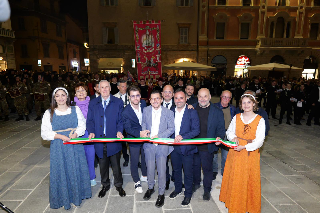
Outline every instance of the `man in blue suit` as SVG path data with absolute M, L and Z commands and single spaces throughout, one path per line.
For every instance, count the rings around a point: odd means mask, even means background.
M 200 133 L 197 138 L 224 138 L 225 132 L 224 118 L 222 110 L 213 105 L 210 101 L 211 99 L 210 91 L 205 88 L 201 88 L 198 93 L 198 103 L 194 105 L 194 107 L 198 113 L 199 118 L 200 122 Z M 211 195 L 210 194 L 212 183 L 213 165 L 212 165 L 214 153 L 218 150 L 217 144 L 218 145 L 221 143 L 211 143 L 207 144 L 197 145 L 198 153 L 194 153 L 194 165 L 193 189 L 194 193 L 200 187 L 201 177 L 201 165 L 203 172 L 203 183 L 204 189 L 203 200 L 210 200 Z
M 174 113 L 170 110 L 165 107 L 161 106 L 163 100 L 161 96 L 160 92 L 155 90 L 151 92 L 150 100 L 151 106 L 149 106 L 144 109 L 142 121 L 142 130 L 140 134 L 141 137 L 162 138 L 169 138 L 173 134 L 175 130 L 174 125 Z M 166 165 L 167 157 L 172 151 L 174 147 L 167 145 L 161 145 L 149 143 L 145 143 L 144 146 L 145 158 L 147 167 L 148 189 L 144 196 L 144 200 L 149 200 L 154 192 L 154 187 L 155 167 L 155 163 L 157 164 L 158 180 L 158 198 L 155 205 L 160 208 L 164 205 L 164 195 L 166 183 Z
M 90 101 L 89 106 L 87 120 L 87 130 L 89 134 L 89 139 L 97 137 L 98 138 L 123 138 L 122 131 L 123 133 L 123 125 L 122 121 L 121 114 L 123 110 L 123 101 L 109 94 L 111 90 L 110 83 L 106 80 L 102 80 L 99 84 L 99 88 L 101 96 Z M 122 173 L 120 166 L 120 158 L 121 154 L 122 146 L 120 142 L 114 142 L 112 143 L 95 143 L 95 148 L 96 154 L 99 158 L 99 163 L 101 178 L 102 189 L 99 193 L 98 197 L 102 198 L 110 188 L 109 169 L 109 164 L 111 163 L 113 171 L 114 179 L 114 184 L 121 197 L 127 196 L 122 187 L 123 183 Z
M 143 110 L 146 106 L 146 102 L 143 100 L 141 100 L 141 93 L 139 88 L 135 86 L 131 86 L 128 91 L 128 95 L 130 100 L 130 104 L 125 107 L 122 113 L 122 117 L 124 128 L 127 133 L 127 138 L 136 138 L 140 137 L 140 131 L 142 131 L 142 116 Z M 143 147 L 143 143 L 129 142 L 130 158 L 130 165 L 131 175 L 135 184 L 135 190 L 139 193 L 143 192 L 139 177 L 138 166 L 140 153 L 141 151 L 141 168 L 142 174 L 141 179 L 147 179 L 147 170 L 145 160 L 145 156 Z
M 176 198 L 182 191 L 182 167 L 184 171 L 185 196 L 182 202 L 182 206 L 186 206 L 190 203 L 192 195 L 193 177 L 193 161 L 194 153 L 198 152 L 196 145 L 176 145 L 171 155 L 172 164 L 175 177 L 175 190 L 168 196 L 172 199 Z M 187 108 L 186 101 L 187 103 L 185 90 L 178 88 L 175 92 L 174 97 L 174 101 L 176 106 L 175 111 L 175 134 L 171 137 L 175 139 L 175 143 L 179 143 L 183 139 L 191 139 L 197 136 L 200 132 L 200 124 L 198 115 L 196 110 Z

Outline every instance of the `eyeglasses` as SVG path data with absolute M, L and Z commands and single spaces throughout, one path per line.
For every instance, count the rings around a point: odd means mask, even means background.
M 226 99 L 231 99 L 231 97 L 223 96 L 221 96 L 221 98 Z
M 137 95 L 130 95 L 130 98 L 134 99 L 135 98 L 140 98 L 142 96 L 139 94 Z
M 163 93 L 168 94 L 172 94 L 172 92 L 170 91 L 163 91 Z
M 154 100 L 158 101 L 162 98 L 156 97 L 158 98 L 150 98 L 150 101 L 156 101 Z

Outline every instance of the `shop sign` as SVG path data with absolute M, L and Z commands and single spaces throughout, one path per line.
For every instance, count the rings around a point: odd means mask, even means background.
M 243 68 L 241 69 L 246 68 L 249 66 L 250 66 L 250 60 L 247 56 L 241 55 L 243 56 L 239 56 L 239 57 L 236 64 L 235 68 Z

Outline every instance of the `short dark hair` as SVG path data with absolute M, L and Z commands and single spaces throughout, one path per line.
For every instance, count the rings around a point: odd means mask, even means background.
M 162 99 L 162 97 L 161 92 L 158 90 L 153 90 L 150 95 L 150 98 L 152 94 L 159 94 Z
M 86 91 L 87 93 L 88 91 L 88 87 L 82 82 L 78 82 L 80 83 L 76 84 L 75 88 L 75 92 L 79 87 L 83 87 Z
M 183 92 L 186 97 L 186 93 L 185 90 L 181 89 L 183 88 L 179 88 L 177 89 L 176 90 L 174 93 L 175 94 L 179 92 Z
M 99 85 L 99 81 L 94 81 L 93 83 L 93 87 L 96 87 L 96 85 Z
M 122 83 L 126 83 L 128 82 L 122 79 L 121 80 L 117 82 L 117 86 L 121 85 L 119 84 Z
M 141 91 L 139 87 L 135 86 L 131 86 L 130 88 L 129 86 L 128 93 L 130 97 L 130 92 L 133 91 L 138 91 L 141 95 Z
M 186 86 L 186 87 L 189 86 L 195 87 L 194 84 L 190 83 L 189 82 Z

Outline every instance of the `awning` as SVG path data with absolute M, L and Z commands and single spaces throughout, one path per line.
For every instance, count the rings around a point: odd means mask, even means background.
M 181 63 L 177 63 L 169 64 L 164 66 L 163 69 L 170 70 L 184 70 L 201 71 L 216 71 L 216 68 L 214 67 L 209 66 L 197 63 L 189 62 L 179 62 Z
M 123 59 L 121 58 L 100 58 L 99 61 L 98 68 L 101 69 L 121 69 L 121 67 L 123 63 Z

